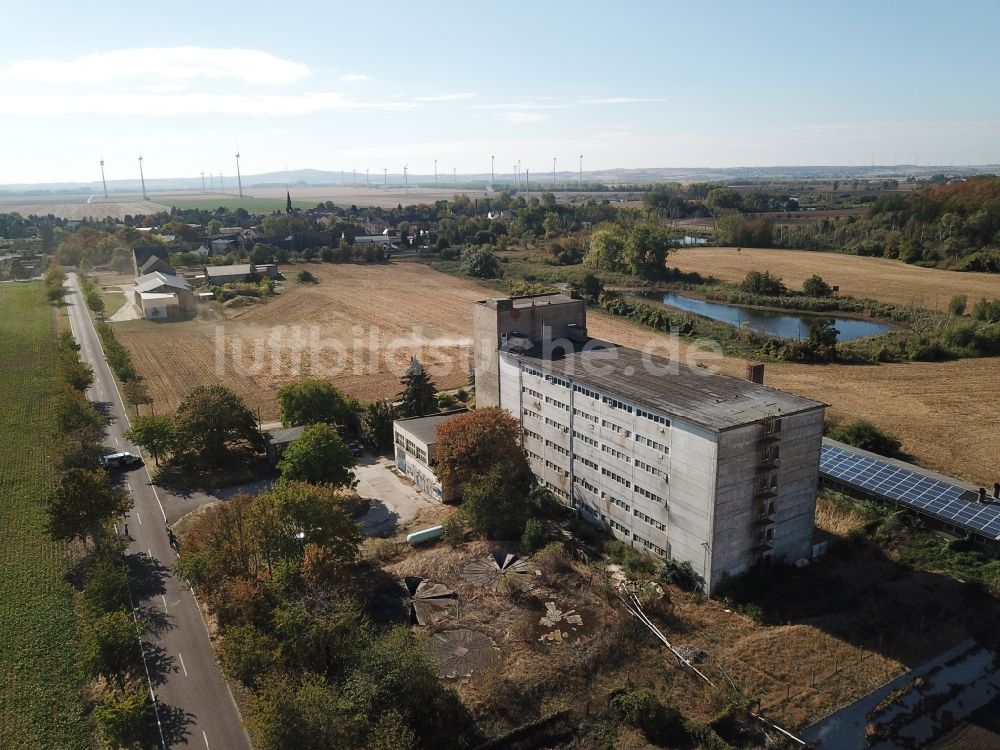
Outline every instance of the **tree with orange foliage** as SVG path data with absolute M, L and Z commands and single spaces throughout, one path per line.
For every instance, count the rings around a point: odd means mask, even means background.
M 531 482 L 531 474 L 521 442 L 521 428 L 519 422 L 504 409 L 492 407 L 478 409 L 455 416 L 439 426 L 435 451 L 437 470 L 447 496 L 449 491 L 458 490 L 473 478 L 497 471 L 519 492 L 527 492 Z

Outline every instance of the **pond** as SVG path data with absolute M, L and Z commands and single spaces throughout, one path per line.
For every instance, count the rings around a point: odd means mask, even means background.
M 808 321 L 822 318 L 832 320 L 838 332 L 838 342 L 884 333 L 890 330 L 888 326 L 862 319 L 832 317 L 823 315 L 791 313 L 740 306 L 688 297 L 671 292 L 635 292 L 628 295 L 658 301 L 670 307 L 694 313 L 736 326 L 746 326 L 759 333 L 793 339 L 803 339 L 808 337 Z

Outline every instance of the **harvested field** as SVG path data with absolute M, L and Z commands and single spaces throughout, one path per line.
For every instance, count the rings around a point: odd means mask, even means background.
M 103 199 L 93 195 L 84 195 L 72 196 L 61 195 L 55 196 L 7 197 L 0 199 L 0 212 L 17 212 L 23 216 L 34 215 L 50 215 L 69 220 L 79 220 L 91 217 L 100 219 L 110 216 L 122 220 L 126 215 L 149 214 L 169 210 L 169 206 L 151 201 L 143 201 L 140 196 Z
M 867 298 L 902 305 L 912 305 L 933 309 L 946 309 L 950 299 L 957 295 L 967 295 L 970 303 L 984 297 L 994 299 L 1000 298 L 1000 276 L 994 274 L 957 272 L 923 268 L 888 259 L 856 256 L 836 253 L 774 249 L 742 248 L 740 254 L 732 247 L 681 248 L 671 255 L 669 263 L 685 272 L 695 272 L 730 282 L 742 281 L 750 270 L 769 271 L 781 277 L 789 288 L 800 288 L 803 280 L 816 273 L 829 283 L 840 287 L 840 295 Z
M 176 323 L 129 322 L 115 325 L 116 333 L 147 380 L 158 409 L 173 409 L 193 385 L 223 382 L 241 394 L 266 420 L 278 417 L 275 392 L 283 385 L 305 376 L 326 377 L 351 394 L 364 400 L 394 396 L 399 390 L 399 380 L 414 355 L 422 361 L 441 390 L 466 385 L 471 361 L 471 302 L 489 295 L 479 284 L 443 275 L 417 264 L 403 263 L 377 266 L 311 264 L 309 268 L 319 280 L 318 285 L 289 282 L 280 296 L 262 305 L 226 311 L 226 318 L 213 322 L 199 320 Z M 293 277 L 297 267 L 289 266 L 288 275 Z
M 903 442 L 902 449 L 922 465 L 971 482 L 992 486 L 1000 460 L 1000 445 L 995 438 L 998 425 L 994 404 L 1000 403 L 1000 358 L 983 358 L 934 363 L 916 362 L 875 365 L 810 365 L 790 363 L 768 363 L 765 384 L 829 404 L 828 418 L 837 422 L 866 418 L 896 434 Z M 655 354 L 672 353 L 686 363 L 691 349 L 683 339 L 644 329 L 623 319 L 588 310 L 589 334 L 640 349 L 647 347 Z M 745 360 L 704 356 L 691 360 L 709 362 L 725 374 L 742 377 L 745 371 Z

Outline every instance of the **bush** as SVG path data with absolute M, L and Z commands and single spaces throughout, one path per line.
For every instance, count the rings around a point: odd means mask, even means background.
M 608 556 L 616 563 L 620 565 L 627 576 L 632 579 L 646 578 L 656 572 L 656 565 L 652 558 L 622 541 L 615 540 L 608 543 L 606 548 Z
M 304 283 L 318 283 L 318 279 L 308 270 L 301 270 L 297 275 L 297 281 Z
M 527 554 L 531 554 L 542 548 L 545 543 L 546 539 L 544 528 L 541 522 L 533 518 L 529 518 L 526 523 L 521 539 L 521 544 Z
M 442 538 L 444 542 L 452 547 L 457 547 L 465 541 L 465 534 L 466 522 L 464 516 L 460 510 L 448 516 L 443 525 L 444 527 Z
M 896 436 L 889 432 L 881 429 L 871 422 L 866 420 L 858 420 L 837 428 L 829 432 L 829 437 L 855 447 L 888 456 L 893 456 L 897 454 L 901 446 L 901 442 Z
M 778 296 L 785 294 L 786 288 L 779 277 L 771 275 L 769 271 L 762 272 L 756 271 L 752 271 L 747 274 L 744 280 L 739 286 L 742 291 L 753 294 L 758 294 Z
M 819 276 L 814 274 L 805 280 L 802 287 L 804 294 L 811 297 L 826 297 L 832 295 L 832 287 Z
M 948 306 L 949 312 L 953 315 L 960 316 L 965 314 L 967 303 L 967 299 L 966 295 L 955 295 L 950 301 Z
M 437 404 L 439 408 L 446 409 L 454 405 L 455 397 L 448 393 L 439 393 L 437 396 Z
M 665 561 L 661 571 L 661 577 L 664 582 L 675 585 L 683 590 L 691 592 L 701 590 L 704 585 L 704 580 L 693 568 L 692 564 L 688 561 L 681 562 L 671 559 Z
M 996 323 L 1000 322 L 1000 300 L 994 301 L 989 301 L 984 298 L 974 304 L 972 311 L 972 316 L 977 320 L 988 323 Z
M 497 278 L 502 275 L 496 257 L 488 246 L 474 248 L 469 248 L 462 255 L 462 261 L 461 272 L 468 276 L 483 279 Z

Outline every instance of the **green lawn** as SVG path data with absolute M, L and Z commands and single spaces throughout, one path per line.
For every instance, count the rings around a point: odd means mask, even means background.
M 232 210 L 243 208 L 248 211 L 263 213 L 263 212 L 284 211 L 286 207 L 286 199 L 245 197 L 244 199 L 234 198 L 222 198 L 217 197 L 202 199 L 178 199 L 168 201 L 169 205 L 181 209 L 197 209 L 212 210 L 222 207 Z
M 64 577 L 67 558 L 66 546 L 51 542 L 45 531 L 41 500 L 53 483 L 57 472 L 47 454 L 57 435 L 51 403 L 55 354 L 54 320 L 40 283 L 0 283 L 0 748 L 71 750 L 88 747 L 88 732 L 82 706 L 83 678 L 76 665 L 73 590 Z

